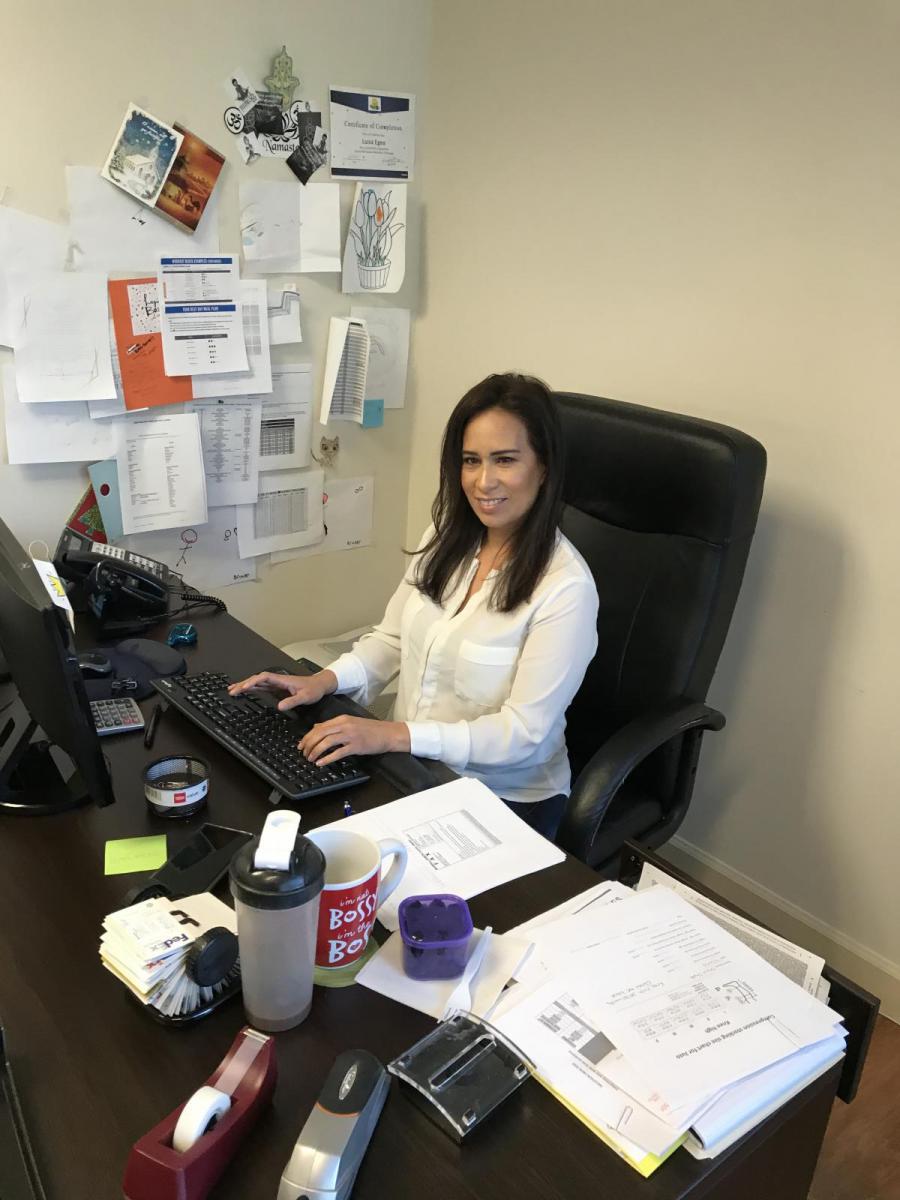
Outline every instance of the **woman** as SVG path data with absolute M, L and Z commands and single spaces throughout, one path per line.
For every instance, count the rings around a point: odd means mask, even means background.
M 279 709 L 314 703 L 331 692 L 348 693 L 365 705 L 400 671 L 394 721 L 383 722 L 347 715 L 316 724 L 298 744 L 306 758 L 323 766 L 346 756 L 402 751 L 441 760 L 461 774 L 480 778 L 533 826 L 552 838 L 562 814 L 571 780 L 564 739 L 565 713 L 596 650 L 597 593 L 589 568 L 558 528 L 562 507 L 563 451 L 559 418 L 547 388 L 536 379 L 512 374 L 490 376 L 463 396 L 448 421 L 442 442 L 439 491 L 432 507 L 433 520 L 380 624 L 326 669 L 307 677 L 261 673 L 230 687 L 233 695 L 261 685 L 289 692 Z

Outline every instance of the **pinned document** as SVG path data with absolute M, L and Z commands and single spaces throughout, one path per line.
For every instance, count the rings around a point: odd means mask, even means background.
M 207 519 L 206 489 L 197 413 L 173 414 L 159 410 L 145 415 L 137 415 L 118 427 L 120 441 L 117 456 L 118 475 L 124 533 L 131 533 L 205 523 Z
M 326 424 L 331 420 L 351 420 L 363 424 L 369 345 L 369 338 L 364 321 L 352 318 L 331 317 L 324 373 L 320 420 L 321 424 Z
M 276 550 L 284 550 L 311 544 L 324 536 L 322 495 L 324 475 L 321 470 L 267 473 L 261 473 L 259 479 L 259 495 L 256 503 L 237 507 L 238 544 L 242 557 L 250 557 Z
M 9 276 L 10 330 L 15 350 L 16 377 L 20 400 L 25 403 L 114 399 L 116 394 L 111 362 L 105 274 L 90 272 L 78 273 L 33 271 Z
M 241 294 L 237 258 L 232 255 L 204 257 L 161 257 L 159 265 L 158 278 L 162 311 L 163 348 L 166 373 L 170 375 L 206 375 L 232 371 L 248 371 L 248 363 L 243 334 Z

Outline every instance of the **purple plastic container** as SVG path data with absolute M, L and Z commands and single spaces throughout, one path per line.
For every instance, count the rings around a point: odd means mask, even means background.
M 403 944 L 403 960 L 405 973 L 411 978 L 418 980 L 452 979 L 461 975 L 466 963 L 468 946 L 473 930 L 473 924 L 467 903 L 461 897 L 450 894 L 432 894 L 406 897 L 398 908 L 399 928 Z

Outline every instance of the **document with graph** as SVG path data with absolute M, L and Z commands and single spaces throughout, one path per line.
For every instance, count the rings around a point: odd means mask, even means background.
M 324 471 L 320 470 L 261 472 L 259 476 L 259 494 L 256 503 L 236 506 L 239 553 L 242 558 L 314 544 L 324 537 L 323 512 Z
M 359 319 L 332 317 L 330 323 L 329 336 L 324 373 L 320 421 L 323 426 L 333 420 L 351 420 L 361 424 L 363 419 L 369 352 L 369 337 L 365 321 Z

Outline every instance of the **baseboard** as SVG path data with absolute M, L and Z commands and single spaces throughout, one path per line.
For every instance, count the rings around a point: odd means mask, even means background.
M 680 868 L 785 937 L 824 957 L 830 965 L 876 995 L 881 999 L 881 1013 L 900 1024 L 900 965 L 859 942 L 680 836 L 676 836 L 658 852 Z

